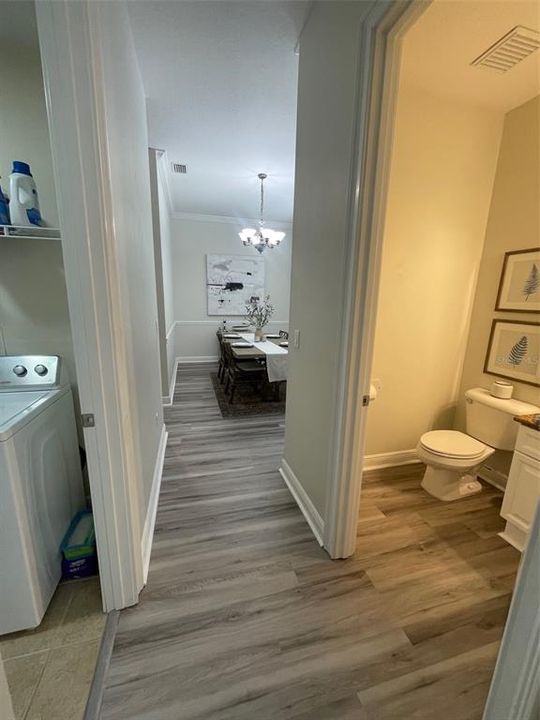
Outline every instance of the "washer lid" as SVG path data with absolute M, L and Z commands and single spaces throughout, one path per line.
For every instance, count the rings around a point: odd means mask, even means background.
M 33 412 L 40 408 L 55 394 L 48 391 L 39 391 L 31 392 L 25 391 L 23 392 L 0 392 L 0 441 L 5 440 L 28 421 Z
M 487 446 L 483 443 L 459 431 L 449 430 L 438 430 L 425 433 L 420 440 L 421 445 L 426 449 L 433 453 L 445 456 L 457 458 L 475 458 L 481 455 L 485 452 Z

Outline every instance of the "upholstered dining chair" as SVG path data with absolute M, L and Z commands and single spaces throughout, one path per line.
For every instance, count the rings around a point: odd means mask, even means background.
M 229 403 L 233 403 L 236 391 L 239 384 L 246 382 L 260 387 L 266 378 L 266 368 L 264 364 L 253 359 L 248 359 L 240 361 L 235 360 L 230 343 L 223 343 L 224 347 L 226 366 L 226 374 L 225 393 L 230 392 Z
M 219 345 L 219 359 L 217 375 L 218 379 L 222 384 L 224 380 L 226 372 L 226 357 L 224 347 L 226 344 L 223 339 L 221 329 L 218 329 L 216 333 Z

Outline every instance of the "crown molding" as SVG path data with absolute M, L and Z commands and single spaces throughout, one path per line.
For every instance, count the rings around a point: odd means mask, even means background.
M 229 216 L 225 216 L 206 214 L 202 214 L 178 212 L 172 212 L 172 218 L 176 220 L 183 220 L 197 222 L 210 222 L 224 224 L 232 224 L 240 227 L 253 226 L 257 227 L 259 220 L 254 218 L 245 218 Z M 270 219 L 265 219 L 265 222 L 275 228 L 288 230 L 292 230 L 292 222 L 277 221 Z

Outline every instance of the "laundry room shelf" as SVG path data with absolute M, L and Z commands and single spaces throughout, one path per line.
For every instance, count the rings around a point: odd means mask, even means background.
M 51 228 L 45 228 L 34 226 L 30 227 L 22 226 L 0 225 L 0 238 L 11 238 L 24 239 L 41 240 L 43 239 L 52 240 L 50 239 L 59 240 L 61 237 L 59 229 Z

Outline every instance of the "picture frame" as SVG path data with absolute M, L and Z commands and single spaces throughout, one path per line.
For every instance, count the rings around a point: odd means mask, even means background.
M 534 386 L 540 387 L 540 322 L 534 322 L 493 319 L 484 366 L 485 373 Z
M 513 251 L 505 253 L 495 307 L 495 311 L 505 311 L 529 313 L 540 312 L 540 247 Z

